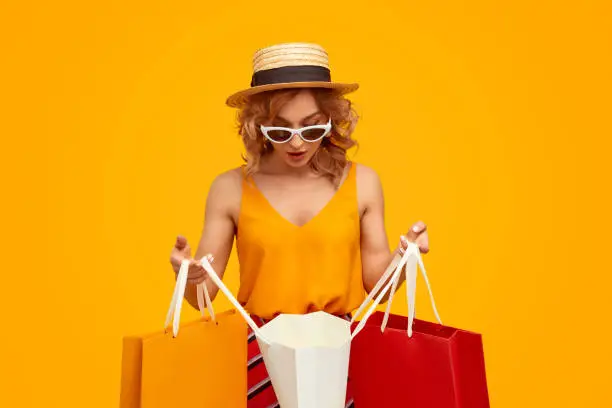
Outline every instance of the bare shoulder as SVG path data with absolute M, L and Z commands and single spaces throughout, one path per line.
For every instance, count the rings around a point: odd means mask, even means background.
M 374 206 L 382 205 L 383 198 L 382 185 L 379 175 L 373 168 L 358 163 L 356 168 L 357 190 L 360 213 L 363 215 L 369 209 Z
M 229 194 L 236 193 L 240 193 L 242 186 L 242 168 L 238 167 L 224 172 L 218 175 L 213 181 L 210 188 L 210 193 L 216 192 Z
M 372 168 L 362 164 L 356 162 L 356 169 L 357 181 L 362 187 L 366 187 L 370 186 L 371 187 L 376 185 L 380 185 L 380 179 L 377 172 Z
M 224 172 L 215 177 L 210 187 L 207 199 L 209 207 L 227 211 L 234 219 L 239 212 L 242 192 L 242 168 L 238 167 Z

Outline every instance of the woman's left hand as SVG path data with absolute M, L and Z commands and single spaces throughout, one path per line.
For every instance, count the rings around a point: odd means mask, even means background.
M 425 254 L 429 252 L 429 243 L 428 238 L 427 227 L 425 223 L 421 221 L 415 223 L 407 233 L 400 238 L 400 243 L 399 247 L 402 254 L 408 246 L 408 242 L 412 242 L 417 244 L 419 248 L 421 253 Z

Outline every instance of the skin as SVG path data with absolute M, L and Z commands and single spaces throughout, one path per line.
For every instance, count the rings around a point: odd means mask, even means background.
M 273 152 L 263 158 L 259 170 L 253 177 L 259 189 L 279 213 L 289 221 L 297 225 L 305 224 L 320 211 L 336 192 L 336 187 L 326 178 L 316 174 L 310 168 L 308 164 L 322 142 L 306 143 L 296 134 L 288 143 L 273 144 Z M 395 251 L 390 250 L 384 223 L 384 198 L 380 179 L 373 169 L 358 164 L 357 173 L 358 207 L 360 211 L 362 271 L 364 289 L 368 292 L 374 287 L 397 252 L 407 247 L 407 241 L 415 242 L 423 254 L 429 251 L 428 235 L 426 225 L 420 221 L 414 224 L 401 239 Z M 237 168 L 221 174 L 212 183 L 206 204 L 205 215 L 206 222 L 195 255 L 197 261 L 205 256 L 212 262 L 216 272 L 222 279 L 233 246 L 240 208 L 242 175 L 241 169 Z M 305 126 L 326 123 L 328 119 L 318 108 L 313 95 L 307 90 L 303 90 L 282 108 L 275 121 L 264 125 L 298 128 Z M 211 299 L 216 296 L 218 289 L 209 279 L 202 266 L 193 260 L 190 245 L 184 237 L 178 236 L 171 254 L 170 260 L 176 275 L 184 259 L 191 259 L 185 297 L 192 306 L 197 308 L 196 285 L 206 279 Z M 291 152 L 306 152 L 299 161 L 290 157 Z

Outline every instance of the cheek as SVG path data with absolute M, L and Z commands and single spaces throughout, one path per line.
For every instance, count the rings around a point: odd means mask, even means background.
M 307 144 L 309 151 L 314 152 L 315 152 L 321 147 L 322 141 L 320 141 L 313 143 L 309 143 Z
M 274 143 L 272 144 L 274 152 L 282 153 L 286 152 L 288 149 L 288 143 L 278 144 Z

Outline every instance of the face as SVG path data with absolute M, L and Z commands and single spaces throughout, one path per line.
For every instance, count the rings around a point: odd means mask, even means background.
M 319 127 L 304 131 L 301 135 L 308 140 L 317 140 L 315 141 L 304 141 L 297 132 L 293 132 L 288 141 L 281 143 L 271 143 L 274 149 L 273 154 L 288 165 L 292 167 L 301 167 L 307 165 L 321 145 L 323 139 L 318 136 L 324 134 L 329 135 L 329 132 L 326 134 L 324 127 L 328 123 L 328 119 L 324 113 L 320 111 L 313 94 L 307 90 L 302 90 L 295 97 L 285 104 L 279 112 L 276 118 L 270 123 L 263 124 L 267 126 L 290 128 L 296 130 L 304 127 L 320 125 Z M 273 136 L 275 135 L 274 131 L 268 131 L 268 135 Z M 281 131 L 288 135 L 288 131 Z

